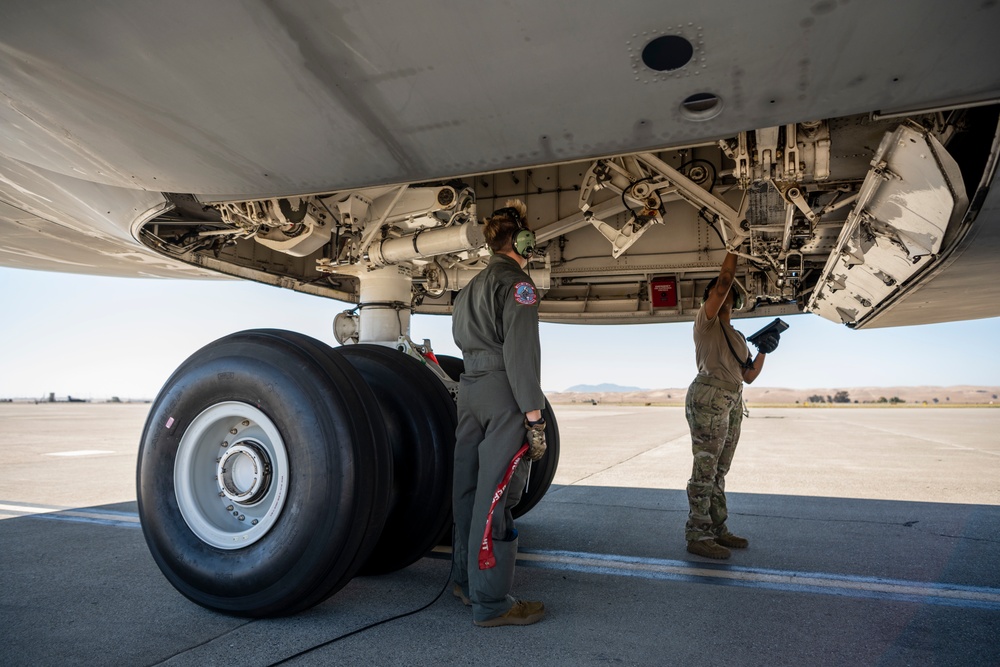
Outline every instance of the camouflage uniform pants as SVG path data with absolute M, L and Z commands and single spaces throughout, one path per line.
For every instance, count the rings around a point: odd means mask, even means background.
M 692 437 L 693 465 L 692 474 L 687 486 L 689 505 L 689 517 L 686 524 L 685 537 L 687 541 L 712 539 L 727 533 L 726 522 L 728 515 L 725 494 L 725 477 L 729 470 L 739 438 L 743 413 L 741 392 L 710 385 L 696 379 L 689 388 L 686 399 L 685 410 Z

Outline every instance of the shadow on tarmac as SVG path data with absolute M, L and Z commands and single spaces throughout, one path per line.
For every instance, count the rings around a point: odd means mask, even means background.
M 545 602 L 550 613 L 540 624 L 524 628 L 476 629 L 467 610 L 447 592 L 424 612 L 371 629 L 294 659 L 292 665 L 361 664 L 506 664 L 514 654 L 538 664 L 713 665 L 712 655 L 726 656 L 718 665 L 949 665 L 1000 664 L 1000 531 L 1000 507 L 991 506 L 729 493 L 731 530 L 751 539 L 750 548 L 721 563 L 687 555 L 682 537 L 687 504 L 682 490 L 565 486 L 552 488 L 542 503 L 519 521 L 521 551 L 514 592 Z M 227 616 L 198 607 L 175 591 L 155 566 L 135 519 L 135 502 L 0 520 L 0 624 L 3 628 L 0 665 L 267 665 L 364 626 L 426 605 L 446 586 L 449 570 L 448 553 L 437 553 L 398 573 L 357 578 L 325 603 L 291 618 L 252 620 Z

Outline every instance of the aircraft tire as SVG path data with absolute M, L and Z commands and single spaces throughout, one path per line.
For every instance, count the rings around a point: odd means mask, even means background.
M 137 498 L 142 529 L 153 558 L 171 584 L 192 601 L 211 609 L 242 616 L 265 617 L 296 613 L 317 604 L 344 586 L 361 566 L 379 538 L 386 517 L 392 479 L 391 451 L 374 395 L 354 368 L 318 340 L 287 331 L 253 330 L 225 336 L 196 352 L 169 378 L 152 405 L 142 437 L 137 466 Z
M 378 401 L 393 455 L 394 480 L 390 511 L 380 539 L 359 572 L 364 575 L 382 574 L 402 569 L 428 554 L 450 529 L 452 522 L 452 475 L 456 424 L 457 420 L 455 404 L 450 394 L 438 378 L 418 360 L 381 345 L 359 344 L 335 348 L 335 352 L 346 358 L 365 379 Z
M 547 447 L 546 453 L 539 461 L 533 462 L 527 487 L 520 501 L 511 511 L 515 519 L 523 516 L 537 504 L 549 489 L 556 473 L 559 460 L 560 448 L 558 424 L 550 403 L 546 397 L 543 415 L 546 422 L 545 430 Z M 439 365 L 452 380 L 459 381 L 461 375 L 464 371 L 464 363 L 462 359 L 445 355 L 437 355 Z

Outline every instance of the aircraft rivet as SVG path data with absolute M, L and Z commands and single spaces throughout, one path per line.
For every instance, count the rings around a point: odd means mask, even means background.
M 243 426 L 249 426 L 250 422 L 249 420 L 243 420 L 242 423 Z
M 230 504 L 230 505 L 227 506 L 226 510 L 228 511 L 232 511 L 234 510 L 234 506 Z
M 253 524 L 251 525 L 257 525 L 259 522 L 259 520 L 255 519 L 253 519 L 251 523 Z
M 245 515 L 239 515 L 239 521 L 241 521 L 241 522 L 245 520 Z
M 239 516 L 239 512 L 237 511 L 233 511 L 232 514 L 237 517 Z
M 238 433 L 238 431 L 235 427 L 229 430 L 230 434 L 232 434 L 234 435 Z
M 219 497 L 224 497 L 225 495 L 225 493 L 221 491 L 220 490 L 219 495 L 218 493 Z
M 224 441 L 222 444 L 223 449 L 224 448 L 226 448 L 229 446 L 229 442 L 228 441 Z

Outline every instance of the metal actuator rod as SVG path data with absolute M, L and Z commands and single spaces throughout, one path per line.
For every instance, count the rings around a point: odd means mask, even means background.
M 384 266 L 417 259 L 470 250 L 484 246 L 485 242 L 482 224 L 467 223 L 446 228 L 422 230 L 414 234 L 375 243 L 370 246 L 368 260 L 374 266 Z

